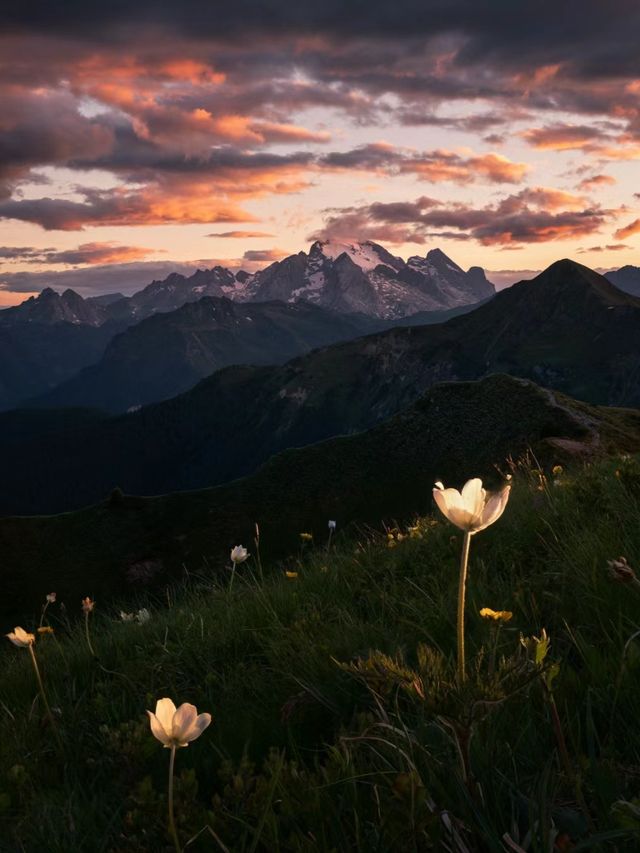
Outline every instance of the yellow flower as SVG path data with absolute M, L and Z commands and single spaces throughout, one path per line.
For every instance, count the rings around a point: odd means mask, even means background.
M 480 614 L 483 618 L 490 619 L 501 622 L 509 622 L 512 618 L 514 614 L 510 611 L 495 611 L 490 608 L 486 607 L 479 610 Z
M 558 476 L 562 474 L 564 469 L 561 465 L 554 465 L 551 472 L 554 477 Z
M 466 532 L 473 534 L 485 529 L 499 519 L 507 504 L 511 486 L 507 485 L 498 492 L 494 493 L 487 492 L 482 486 L 482 481 L 477 478 L 467 481 L 461 492 L 451 488 L 445 489 L 441 482 L 436 483 L 433 493 L 436 503 L 443 514 L 451 523 Z
M 287 571 L 286 570 L 285 575 L 288 579 L 294 579 L 298 578 L 298 572 L 294 571 Z
M 311 533 L 305 532 L 301 532 L 300 535 L 299 533 L 300 537 L 303 541 L 310 541 L 313 539 L 313 535 Z
M 5 635 L 14 645 L 24 648 L 27 648 L 35 643 L 35 635 L 27 632 L 21 627 L 17 626 L 13 631 Z
M 177 747 L 186 747 L 189 743 L 198 738 L 211 722 L 211 716 L 208 712 L 198 715 L 195 705 L 184 703 L 177 709 L 172 700 L 168 698 L 157 700 L 155 714 L 147 709 L 152 733 L 166 748 Z
M 54 630 L 52 627 L 48 626 L 40 626 L 37 630 L 38 634 L 42 635 L 47 634 L 54 634 Z

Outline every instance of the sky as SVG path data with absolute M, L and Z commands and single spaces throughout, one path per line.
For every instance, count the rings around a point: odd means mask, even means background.
M 396 0 L 315 0 L 236 0 L 229 4 L 211 0 L 112 2 L 93 9 L 85 0 L 61 0 L 53 4 L 25 0 L 4 5 L 0 52 L 0 306 L 13 304 L 46 286 L 73 287 L 84 295 L 119 290 L 127 293 L 171 272 L 218 264 L 252 271 L 307 247 L 315 239 L 374 240 L 405 259 L 438 246 L 462 266 L 482 265 L 499 285 L 531 275 L 559 258 L 570 257 L 596 269 L 640 264 L 640 4 L 635 0 Z

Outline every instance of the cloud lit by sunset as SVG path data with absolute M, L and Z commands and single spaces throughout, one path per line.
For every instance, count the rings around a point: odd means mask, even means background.
M 539 270 L 558 257 L 576 257 L 600 269 L 639 262 L 640 201 L 635 194 L 640 156 L 640 70 L 637 59 L 638 6 L 625 1 L 566 3 L 571 32 L 557 25 L 555 5 L 471 1 L 371 3 L 365 17 L 336 2 L 301 5 L 296 16 L 286 15 L 287 4 L 272 0 L 260 7 L 242 2 L 206 11 L 188 2 L 176 7 L 142 1 L 135 10 L 79 9 L 72 3 L 56 4 L 55 13 L 27 2 L 9 12 L 0 39 L 0 216 L 3 228 L 0 279 L 6 305 L 18 273 L 23 293 L 42 276 L 84 266 L 228 261 L 254 269 L 305 248 L 313 237 L 379 241 L 403 257 L 438 246 L 464 266 L 481 265 L 488 270 Z

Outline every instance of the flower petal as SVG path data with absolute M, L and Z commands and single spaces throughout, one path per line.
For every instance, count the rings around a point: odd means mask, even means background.
M 155 714 L 160 723 L 163 727 L 168 737 L 171 737 L 173 719 L 176 712 L 176 708 L 174 702 L 169 698 L 165 697 L 157 701 L 156 706 Z
M 489 526 L 499 519 L 506 507 L 509 497 L 511 486 L 507 485 L 501 491 L 490 494 L 483 511 L 479 525 L 475 528 L 475 532 L 482 530 Z
M 212 719 L 210 713 L 202 713 L 196 717 L 188 731 L 184 733 L 184 740 L 189 743 L 199 737 L 202 733 L 210 724 Z
M 463 530 L 469 530 L 472 521 L 474 517 L 468 510 L 463 501 L 462 495 L 457 490 L 452 488 L 446 489 L 440 489 L 437 487 L 433 489 L 433 496 L 436 503 L 443 514 L 451 523 Z
M 150 722 L 151 733 L 166 747 L 171 746 L 171 739 L 158 717 L 151 711 L 147 710 Z
M 476 517 L 480 517 L 485 503 L 486 493 L 482 486 L 482 480 L 477 477 L 466 482 L 461 493 L 463 505 L 466 510 Z
M 172 736 L 175 742 L 180 745 L 184 745 L 187 741 L 185 736 L 194 724 L 197 717 L 197 710 L 195 706 L 189 703 L 183 703 L 177 710 L 173 716 L 172 729 Z

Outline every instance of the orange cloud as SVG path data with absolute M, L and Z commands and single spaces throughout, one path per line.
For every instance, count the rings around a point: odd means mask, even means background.
M 594 176 L 582 179 L 578 185 L 578 189 L 586 191 L 590 191 L 602 186 L 618 184 L 617 183 L 616 179 L 611 176 L 603 174 L 599 174 Z
M 419 179 L 432 182 L 449 181 L 460 183 L 469 183 L 480 177 L 494 183 L 519 183 L 531 168 L 528 164 L 515 162 L 500 154 L 490 153 L 463 158 L 453 152 L 440 150 L 424 161 L 419 158 L 411 159 L 400 168 L 402 172 L 415 173 Z
M 614 235 L 618 240 L 623 240 L 635 234 L 640 233 L 640 219 L 636 219 L 628 225 L 624 227 L 617 230 Z

